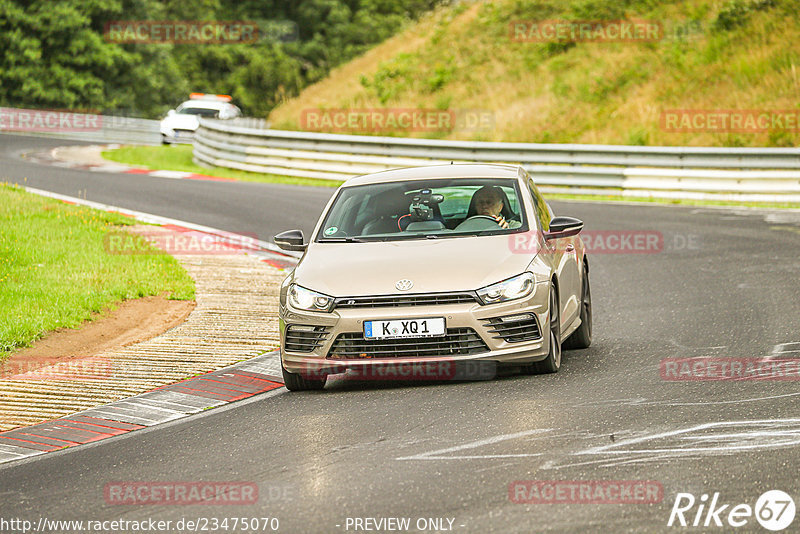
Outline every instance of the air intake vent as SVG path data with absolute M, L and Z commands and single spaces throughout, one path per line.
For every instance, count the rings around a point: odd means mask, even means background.
M 534 340 L 541 339 L 541 335 L 535 315 L 532 313 L 524 313 L 482 320 L 487 328 L 487 330 L 496 339 L 502 339 L 509 343 L 529 341 Z
M 393 307 L 421 306 L 440 305 L 471 303 L 479 303 L 479 301 L 474 293 L 466 292 L 460 293 L 444 293 L 422 294 L 400 295 L 384 295 L 338 298 L 335 303 L 335 308 L 370 308 Z
M 328 354 L 328 358 L 340 359 L 424 357 L 435 357 L 476 354 L 489 351 L 488 347 L 472 328 L 451 328 L 442 336 L 434 338 L 401 339 L 379 340 L 366 340 L 361 333 L 344 333 L 339 335 L 334 342 Z
M 312 352 L 321 345 L 328 335 L 328 328 L 321 326 L 299 325 L 291 325 L 287 327 L 285 338 L 284 350 L 294 352 Z

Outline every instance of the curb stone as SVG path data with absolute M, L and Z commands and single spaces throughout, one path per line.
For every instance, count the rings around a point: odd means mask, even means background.
M 0 464 L 6 463 L 88 443 L 94 442 L 172 421 L 273 390 L 283 386 L 278 352 L 274 351 L 201 376 L 170 384 L 136 396 L 86 410 L 51 421 L 0 433 Z

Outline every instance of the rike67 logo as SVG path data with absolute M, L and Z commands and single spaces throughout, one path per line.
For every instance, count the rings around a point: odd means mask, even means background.
M 667 525 L 686 527 L 714 527 L 737 528 L 749 526 L 748 531 L 753 529 L 753 518 L 764 528 L 771 531 L 782 531 L 792 524 L 796 511 L 795 504 L 791 496 L 781 490 L 771 490 L 762 494 L 755 502 L 755 506 L 745 503 L 736 504 L 724 503 L 716 491 L 710 499 L 708 494 L 702 494 L 699 499 L 689 493 L 677 493 Z

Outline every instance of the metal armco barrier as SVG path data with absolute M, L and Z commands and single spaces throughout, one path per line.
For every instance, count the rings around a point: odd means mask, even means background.
M 640 147 L 636 146 L 471 142 L 330 134 L 274 130 L 255 126 L 251 119 L 225 121 L 201 119 L 201 126 L 194 139 L 194 159 L 200 164 L 287 176 L 342 180 L 361 174 L 407 166 L 472 162 L 487 162 L 520 164 L 530 172 L 540 185 L 574 189 L 579 193 L 704 199 L 725 199 L 760 202 L 800 202 L 800 148 Z

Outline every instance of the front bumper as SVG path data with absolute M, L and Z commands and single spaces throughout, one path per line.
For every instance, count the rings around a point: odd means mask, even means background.
M 538 283 L 533 294 L 527 298 L 499 304 L 483 305 L 476 303 L 467 303 L 439 305 L 337 309 L 330 313 L 322 313 L 301 311 L 290 307 L 280 309 L 281 358 L 284 368 L 291 373 L 318 375 L 342 373 L 350 369 L 400 364 L 404 365 L 483 361 L 493 362 L 499 364 L 525 364 L 545 359 L 549 350 L 549 337 L 547 327 L 549 323 L 549 283 Z M 341 334 L 360 335 L 360 345 L 375 342 L 363 340 L 363 322 L 369 320 L 420 319 L 444 317 L 448 331 L 471 329 L 485 345 L 484 349 L 468 354 L 453 353 L 407 357 L 341 357 L 331 350 Z M 535 340 L 511 341 L 501 338 L 485 320 L 517 315 L 534 314 L 540 334 Z M 313 350 L 306 351 L 291 350 L 298 345 L 290 343 L 287 351 L 286 329 L 294 325 L 318 327 L 325 334 Z M 434 339 L 424 337 L 420 342 Z M 413 345 L 413 340 L 405 341 Z

